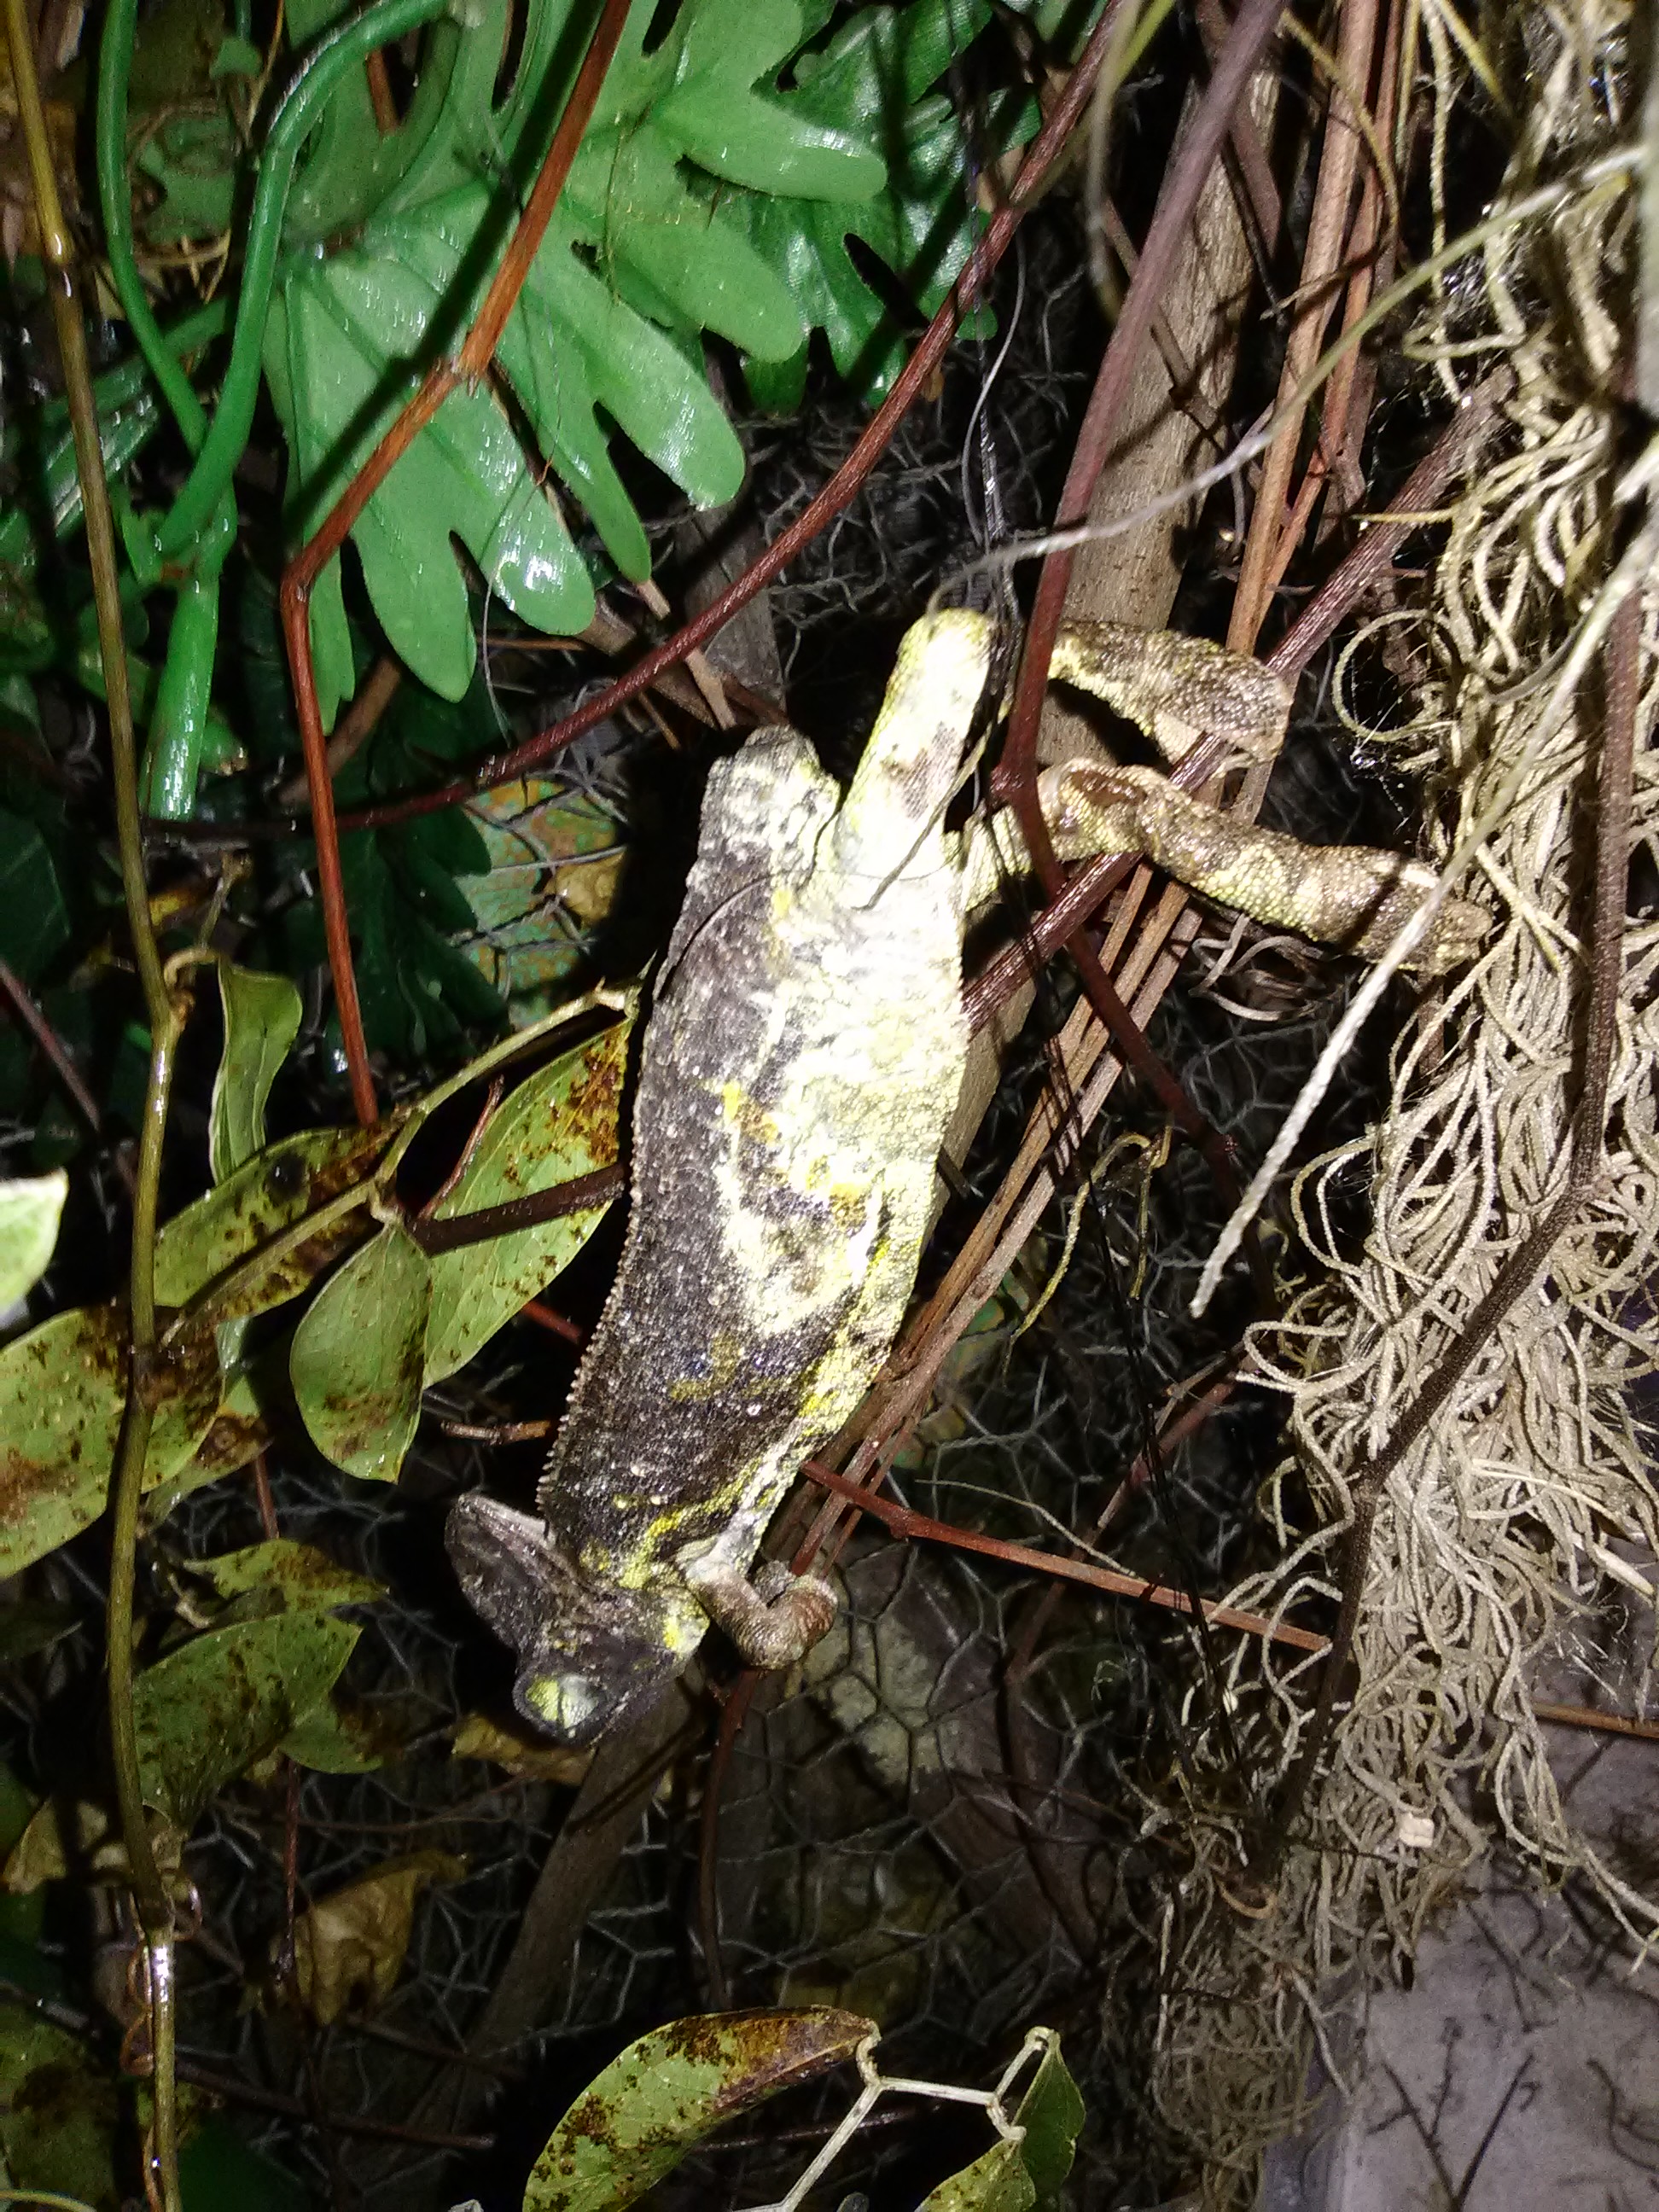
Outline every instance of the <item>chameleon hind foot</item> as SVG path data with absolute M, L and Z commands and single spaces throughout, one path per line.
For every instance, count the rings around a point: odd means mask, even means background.
M 720 1628 L 748 1665 L 772 1672 L 794 1665 L 830 1629 L 837 1608 L 837 1598 L 830 1585 L 814 1576 L 796 1576 L 775 1561 L 763 1568 L 753 1583 L 728 1562 L 709 1559 L 688 1563 L 682 1568 L 685 1581 L 712 1622 Z

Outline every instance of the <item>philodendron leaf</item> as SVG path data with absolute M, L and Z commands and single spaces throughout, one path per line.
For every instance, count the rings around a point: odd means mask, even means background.
M 216 1185 L 261 1151 L 264 1144 L 264 1110 L 270 1087 L 298 1033 L 303 1009 L 299 992 L 286 976 L 262 973 L 224 962 L 218 968 L 225 1039 L 212 1096 L 210 1130 L 210 1165 Z
M 25 1296 L 47 1267 L 55 1245 L 62 1210 L 68 1190 L 68 1177 L 63 1170 L 56 1170 L 42 1176 L 0 1182 L 0 1314 Z
M 621 2212 L 665 2177 L 716 2126 L 775 2094 L 849 2057 L 875 2027 L 866 2018 L 828 2008 L 706 2015 L 683 2020 L 638 2039 L 595 2078 L 556 2126 L 532 2170 L 523 2197 L 523 2212 Z
M 1042 2030 L 1048 2044 L 1036 2073 L 1015 2112 L 1015 2122 L 1025 2130 L 1020 2153 L 1040 2208 L 1055 2204 L 1073 2163 L 1075 2142 L 1087 2116 L 1083 2100 L 1061 2055 L 1059 2036 L 1053 2030 Z
M 289 1613 L 207 1632 L 180 1646 L 140 1675 L 134 1687 L 134 1712 L 143 1800 L 186 1833 L 215 1791 L 270 1751 L 327 1695 L 358 1638 L 359 1629 L 322 1613 Z
M 407 1716 L 389 1715 L 348 1698 L 337 1690 L 301 1717 L 276 1748 L 295 1764 L 313 1771 L 339 1774 L 362 1773 L 377 1770 L 402 1755 L 412 1729 Z
M 514 1090 L 492 1119 L 454 1189 L 434 1209 L 436 1220 L 450 1219 L 524 1197 L 613 1164 L 617 1157 L 619 1109 L 630 1024 L 623 1020 L 563 1055 Z M 432 1257 L 431 1316 L 426 1340 L 425 1380 L 428 1385 L 452 1374 L 574 1258 L 605 1214 L 601 1206 Z
M 112 1304 L 62 1312 L 0 1350 L 0 1576 L 10 1575 L 61 1546 L 97 1518 L 104 1510 L 126 1395 L 127 1329 L 125 1314 Z M 210 1345 L 163 1367 L 145 1465 L 144 1486 L 152 1488 L 188 1462 L 212 1423 L 219 1396 L 218 1363 Z
M 346 1604 L 374 1602 L 387 1595 L 384 1586 L 335 1564 L 325 1553 L 295 1540 L 278 1538 L 217 1557 L 188 1561 L 188 1572 L 207 1581 L 219 1597 L 228 1601 L 253 1593 L 270 1593 L 276 1607 L 290 1612 L 325 1612 Z
M 637 580 L 649 574 L 650 547 L 610 447 L 618 430 L 700 506 L 731 499 L 743 475 L 743 449 L 700 369 L 702 333 L 724 336 L 756 363 L 794 362 L 823 302 L 796 283 L 814 258 L 833 258 L 843 292 L 851 210 L 881 208 L 892 147 L 909 154 L 910 79 L 875 108 L 779 85 L 824 16 L 816 0 L 686 0 L 648 52 L 657 0 L 637 0 L 566 187 L 497 349 L 496 362 L 539 454 L 587 514 L 616 567 Z M 482 0 L 456 52 L 446 42 L 441 112 L 426 120 L 400 179 L 365 212 L 345 161 L 323 156 L 300 182 L 264 347 L 267 380 L 290 448 L 290 524 L 299 536 L 313 530 L 385 432 L 419 366 L 474 315 L 572 78 L 574 0 L 538 0 L 524 10 L 521 51 L 505 96 L 496 95 L 508 0 Z M 466 545 L 492 593 L 543 630 L 579 630 L 593 612 L 589 573 L 502 400 L 484 383 L 453 391 L 368 504 L 351 532 L 375 611 L 395 651 L 436 692 L 459 698 L 476 665 L 475 621 L 450 540 Z M 959 131 L 912 163 L 901 204 L 871 221 L 878 247 L 942 295 L 967 248 L 966 149 Z M 337 560 L 323 573 L 313 598 L 313 646 L 325 720 L 355 684 Z M 925 0 L 944 22 L 934 76 L 990 15 L 987 0 Z M 780 194 L 795 215 L 763 236 L 734 203 Z M 838 211 L 819 244 L 799 211 L 821 204 Z M 930 147 L 941 129 L 937 102 L 924 121 Z
M 400 1225 L 390 1222 L 325 1284 L 296 1330 L 290 1356 L 290 1375 L 297 1407 L 316 1447 L 338 1468 L 362 1479 L 394 1480 L 418 1424 L 425 1342 L 433 1290 L 431 1267 L 424 1253 Z
M 928 92 L 991 19 L 989 0 L 912 0 L 908 7 L 875 6 L 854 14 L 823 52 L 802 55 L 796 70 L 799 110 L 874 147 L 887 166 L 885 191 L 858 203 L 790 198 L 787 187 L 733 193 L 724 206 L 763 260 L 783 276 L 810 325 L 824 329 L 837 370 L 870 399 L 884 398 L 902 364 L 908 342 L 902 325 L 849 255 L 847 240 L 855 235 L 890 270 L 921 314 L 933 315 L 947 295 L 984 222 L 969 182 L 975 169 L 1024 141 L 1036 126 L 1036 103 L 1017 94 L 994 95 L 977 119 L 972 143 L 950 98 Z M 746 380 L 761 403 L 781 412 L 799 405 L 807 362 L 805 346 L 781 365 L 757 356 L 745 363 Z
M 919 2212 L 1026 2212 L 1036 2203 L 1036 2192 L 1024 2162 L 1018 2141 L 1005 2138 L 963 2170 L 939 2184 L 926 2198 Z
M 155 1294 L 159 1304 L 179 1308 L 261 1245 L 368 1176 L 394 1133 L 383 1122 L 370 1129 L 324 1129 L 305 1133 L 270 1146 L 162 1226 L 156 1240 Z M 363 1216 L 348 1216 L 341 1224 L 310 1240 L 251 1285 L 219 1318 L 229 1319 L 258 1313 L 300 1293 L 347 1244 L 363 1235 Z

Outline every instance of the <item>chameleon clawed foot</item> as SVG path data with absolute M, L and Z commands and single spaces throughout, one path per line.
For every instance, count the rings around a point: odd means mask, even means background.
M 776 1561 L 762 1569 L 753 1583 L 728 1562 L 708 1559 L 687 1563 L 683 1569 L 687 1583 L 708 1616 L 750 1665 L 772 1672 L 794 1664 L 830 1629 L 837 1607 L 836 1594 L 829 1583 L 813 1576 L 795 1576 Z

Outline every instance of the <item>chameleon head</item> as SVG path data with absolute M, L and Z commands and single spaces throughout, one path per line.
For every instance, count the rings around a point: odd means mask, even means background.
M 521 1713 L 544 1734 L 578 1747 L 647 1708 L 665 1689 L 685 1655 L 672 1649 L 668 1623 L 650 1595 L 587 1579 L 558 1546 L 542 1521 L 476 1492 L 458 1499 L 447 1519 L 446 1543 L 466 1599 L 520 1657 L 514 1700 Z

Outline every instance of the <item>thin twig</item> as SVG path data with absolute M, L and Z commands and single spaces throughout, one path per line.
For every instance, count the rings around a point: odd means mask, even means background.
M 110 725 L 112 778 L 121 873 L 129 925 L 150 1029 L 150 1060 L 134 1200 L 129 1290 L 131 1365 L 112 1484 L 112 1553 L 107 1607 L 107 1685 L 115 1783 L 136 1905 L 148 1953 L 151 2049 L 154 2055 L 153 2172 L 165 2212 L 177 2212 L 179 2204 L 173 2055 L 173 1906 L 150 1843 L 140 1779 L 132 1703 L 132 1630 L 138 1499 L 155 1406 L 156 1326 L 154 1290 L 154 1255 L 162 1146 L 179 1016 L 167 985 L 150 915 L 138 805 L 137 763 L 113 528 L 70 238 L 53 173 L 24 0 L 3 0 L 14 89 L 29 160 L 40 239 L 74 441 Z

